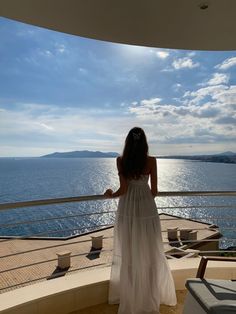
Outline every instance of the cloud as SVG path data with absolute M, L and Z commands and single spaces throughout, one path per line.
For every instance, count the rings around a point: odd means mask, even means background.
M 209 85 L 214 85 L 227 84 L 229 80 L 229 74 L 218 73 L 214 73 L 212 77 L 206 84 Z
M 153 98 L 149 99 L 146 99 L 141 101 L 141 104 L 146 106 L 150 106 L 154 105 L 158 103 L 163 99 L 160 98 Z
M 236 114 L 235 109 L 236 105 L 236 86 L 217 85 L 213 85 L 193 91 L 189 91 L 179 98 L 179 104 L 167 103 L 159 98 L 157 102 L 151 100 L 147 107 L 142 99 L 135 105 L 129 106 L 129 112 L 144 124 L 146 123 L 151 125 L 156 135 L 156 143 L 169 143 L 174 144 L 178 143 L 187 144 L 197 143 L 201 144 L 206 143 L 217 145 L 221 142 L 224 143 L 234 143 L 236 139 L 236 131 L 235 127 L 236 121 Z
M 228 88 L 213 101 L 206 102 L 201 105 L 197 103 L 185 104 L 180 102 L 179 105 L 164 102 L 161 98 L 142 99 L 122 108 L 122 113 L 115 114 L 112 108 L 101 109 L 95 108 L 78 108 L 66 107 L 62 108 L 55 105 L 39 104 L 22 104 L 14 109 L 4 109 L 0 115 L 0 136 L 1 148 L 5 147 L 13 156 L 20 156 L 20 145 L 25 155 L 37 156 L 56 151 L 66 151 L 83 149 L 108 151 L 113 150 L 121 153 L 124 139 L 129 129 L 136 125 L 143 127 L 151 144 L 152 151 L 156 152 L 155 147 L 163 147 L 163 151 L 173 149 L 177 143 L 181 145 L 200 144 L 199 149 L 205 144 L 219 145 L 219 141 L 226 143 L 235 142 L 236 136 L 234 127 L 236 119 L 235 110 L 231 100 L 234 88 Z M 195 95 L 193 90 L 192 95 Z
M 175 83 L 172 87 L 175 92 L 179 92 L 181 90 L 182 84 L 178 83 Z
M 197 62 L 194 63 L 192 59 L 188 57 L 183 57 L 185 58 L 180 58 L 173 61 L 172 66 L 177 70 L 185 68 L 189 68 L 190 69 L 195 68 L 201 65 Z
M 49 50 L 38 50 L 39 55 L 40 55 L 44 57 L 52 57 L 53 55 L 53 53 Z
M 196 55 L 196 51 L 192 51 L 188 53 L 187 52 L 188 57 L 192 57 Z
M 98 108 L 77 108 L 67 107 L 62 108 L 55 105 L 29 104 L 21 104 L 12 109 L 6 109 L 0 113 L 0 130 L 1 156 L 9 156 L 8 151 L 14 156 L 21 156 L 23 151 L 25 156 L 30 155 L 37 156 L 46 152 L 50 152 L 48 146 L 52 151 L 78 150 L 82 149 L 110 151 L 111 150 L 121 152 L 124 138 L 130 128 L 137 124 L 133 118 L 124 114 L 116 114 L 111 115 L 109 109 L 98 110 Z M 3 151 L 3 147 L 8 147 L 6 152 Z M 36 141 L 38 147 L 34 150 Z M 19 142 L 21 145 L 22 150 L 19 149 Z
M 66 49 L 65 45 L 63 44 L 56 43 L 55 45 L 55 49 L 57 52 L 62 54 L 65 53 Z
M 165 51 L 157 51 L 156 54 L 157 57 L 162 59 L 166 59 L 169 55 L 169 52 Z
M 217 99 L 224 91 L 228 89 L 229 88 L 225 85 L 212 85 L 214 86 L 209 86 L 202 88 L 199 89 L 195 91 L 188 91 L 184 93 L 183 98 L 188 98 L 184 103 L 200 105 L 202 101 L 206 98 L 208 98 Z
M 150 120 L 150 121 L 154 118 L 155 120 L 154 115 L 155 115 L 159 112 L 159 108 L 162 107 L 163 105 L 160 104 L 161 100 L 161 98 L 153 98 L 149 99 L 145 99 L 140 101 L 141 102 L 136 102 L 136 104 L 132 103 L 128 108 L 128 112 L 132 114 L 134 114 L 138 117 L 143 120 Z M 161 114 L 165 116 L 169 114 L 168 110 L 163 110 Z M 164 106 L 168 106 L 169 105 L 164 105 Z
M 37 124 L 40 126 L 41 126 L 47 130 L 54 130 L 54 128 L 53 127 L 46 124 L 42 122 Z
M 236 57 L 231 57 L 233 58 L 228 58 L 221 63 L 215 66 L 216 69 L 222 70 L 226 70 L 230 68 L 231 67 L 236 65 Z
M 184 117 L 188 116 L 194 118 L 213 118 L 218 116 L 221 112 L 220 106 L 217 106 L 212 103 L 207 103 L 201 106 L 195 105 L 182 105 L 177 106 L 173 104 L 154 104 L 147 106 L 143 105 L 141 100 L 140 104 L 134 107 L 130 107 L 129 110 L 131 113 L 135 113 L 138 116 L 145 119 L 160 119 L 164 118 L 166 123 L 168 122 L 168 118 L 172 123 L 176 123 L 178 119 Z
M 236 124 L 236 117 L 226 116 L 224 116 L 220 118 L 215 120 L 216 123 L 221 124 L 229 124 L 235 126 Z
M 186 92 L 183 96 L 183 98 L 187 98 L 188 99 L 182 101 L 183 104 L 193 105 L 192 104 L 199 106 L 203 103 L 207 101 L 207 99 L 211 99 L 211 100 L 215 106 L 218 105 L 222 106 L 222 108 L 230 108 L 235 111 L 236 107 L 236 85 L 227 86 L 225 85 L 217 85 L 215 86 L 210 86 L 203 88 L 201 88 L 195 91 L 191 92 L 190 91 Z

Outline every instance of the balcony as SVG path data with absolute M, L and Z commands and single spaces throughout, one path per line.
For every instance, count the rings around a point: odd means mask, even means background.
M 53 236 L 55 231 L 49 229 L 47 237 L 42 233 L 32 234 L 26 237 L 12 237 L 6 236 L 1 238 L 0 251 L 0 313 L 49 313 L 53 312 L 60 313 L 82 314 L 89 313 L 117 313 L 117 306 L 107 304 L 108 289 L 112 256 L 113 224 L 102 224 L 98 230 L 93 230 L 82 235 L 66 239 L 53 238 L 49 239 L 48 235 Z M 230 251 L 219 247 L 225 230 L 229 230 L 233 234 L 235 227 L 225 227 L 221 230 L 217 224 L 212 224 L 212 220 L 207 224 L 206 217 L 197 221 L 190 218 L 178 217 L 166 213 L 163 207 L 160 215 L 164 247 L 167 258 L 174 278 L 178 301 L 177 307 L 161 306 L 161 313 L 181 313 L 186 294 L 185 285 L 186 278 L 195 277 L 201 255 L 211 255 L 236 254 L 235 250 Z M 84 196 L 82 197 L 44 200 L 15 203 L 1 204 L 0 210 L 8 210 L 12 208 L 16 208 L 72 202 L 85 202 L 93 200 L 103 200 L 104 196 Z M 212 278 L 236 279 L 235 263 L 211 262 L 207 270 L 206 276 Z M 235 200 L 236 192 L 160 192 L 158 197 L 179 196 L 183 197 L 194 196 L 222 196 Z M 63 254 L 66 250 L 69 254 L 70 265 L 64 269 L 58 268 L 59 262 L 63 260 Z M 92 247 L 94 243 L 91 237 L 99 237 L 103 236 L 102 248 L 98 247 Z M 85 214 L 78 214 L 76 220 L 85 215 L 92 215 L 99 218 L 107 212 L 94 212 Z M 230 220 L 236 221 L 234 215 L 228 218 L 222 214 L 220 217 L 214 217 L 214 221 Z M 10 224 L 0 224 L 0 230 L 20 223 L 13 220 Z M 24 221 L 26 225 L 31 226 L 37 221 Z M 223 205 L 224 208 L 230 207 L 235 209 L 235 205 Z M 231 238 L 229 243 L 235 243 L 235 237 Z M 62 219 L 62 217 L 53 217 L 50 219 Z M 218 205 L 210 205 L 214 209 Z M 114 210 L 108 213 L 114 215 Z M 40 221 L 45 222 L 47 218 Z

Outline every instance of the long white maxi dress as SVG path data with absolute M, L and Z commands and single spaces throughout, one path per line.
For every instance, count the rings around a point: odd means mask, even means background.
M 118 314 L 158 314 L 160 304 L 175 305 L 176 301 L 175 287 L 168 263 L 164 254 L 161 233 L 160 221 L 155 202 L 148 184 L 149 175 L 143 175 L 139 180 L 129 180 L 128 189 L 126 193 L 120 197 L 118 207 L 114 229 L 114 248 L 109 293 L 109 304 L 120 304 Z

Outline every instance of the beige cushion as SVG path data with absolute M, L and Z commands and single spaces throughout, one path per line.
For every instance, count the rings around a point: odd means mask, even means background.
M 191 294 L 206 312 L 212 314 L 219 314 L 236 313 L 236 281 L 227 280 L 223 280 L 203 279 L 196 278 L 187 280 L 186 285 L 187 288 Z

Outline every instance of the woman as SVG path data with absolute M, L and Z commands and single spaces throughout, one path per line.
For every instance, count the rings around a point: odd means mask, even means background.
M 120 197 L 118 207 L 114 229 L 114 247 L 109 294 L 109 303 L 114 304 L 120 304 L 118 314 L 144 314 L 148 313 L 153 314 L 159 313 L 159 309 L 160 303 L 171 305 L 176 305 L 176 299 L 174 284 L 168 264 L 163 251 L 160 222 L 154 198 L 157 194 L 157 170 L 155 157 L 148 156 L 148 145 L 144 131 L 138 127 L 131 129 L 126 138 L 122 156 L 117 158 L 117 166 L 120 182 L 120 188 L 114 193 L 110 188 L 104 194 L 110 198 Z M 149 176 L 150 176 L 151 190 L 148 184 Z

